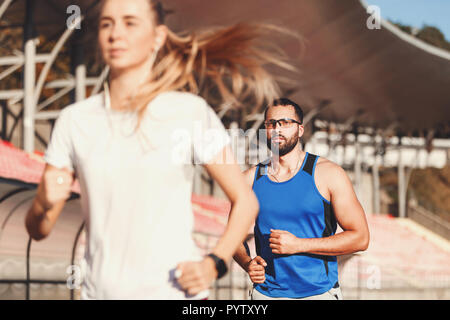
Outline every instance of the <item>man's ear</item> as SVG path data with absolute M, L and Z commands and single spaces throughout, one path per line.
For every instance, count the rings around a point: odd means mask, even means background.
M 304 126 L 303 125 L 299 125 L 299 139 L 303 136 L 304 132 Z

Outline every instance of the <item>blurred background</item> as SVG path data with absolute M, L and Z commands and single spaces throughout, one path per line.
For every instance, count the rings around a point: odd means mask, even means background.
M 450 299 L 450 2 L 442 0 L 361 1 L 357 0 L 244 0 L 162 0 L 168 13 L 167 24 L 174 31 L 193 30 L 210 26 L 224 26 L 244 21 L 276 23 L 298 33 L 303 37 L 302 44 L 268 34 L 266 39 L 283 49 L 301 72 L 290 75 L 274 68 L 269 69 L 279 79 L 283 95 L 299 103 L 305 111 L 305 134 L 302 140 L 304 149 L 334 161 L 347 171 L 366 213 L 371 235 L 370 249 L 362 253 L 339 257 L 339 279 L 345 299 Z M 96 0 L 0 0 L 0 299 L 78 299 L 85 245 L 85 232 L 80 210 L 78 184 L 74 186 L 73 193 L 51 235 L 41 242 L 31 241 L 24 227 L 24 218 L 33 198 L 44 167 L 42 156 L 48 143 L 54 122 L 62 108 L 99 92 L 106 75 L 96 56 L 95 33 L 90 20 L 98 4 Z M 230 206 L 222 191 L 199 165 L 196 171 L 192 201 L 196 221 L 194 239 L 205 253 L 212 248 L 225 227 Z M 234 149 L 238 153 L 244 151 L 242 170 L 265 159 L 267 148 L 252 131 L 262 128 L 263 112 L 249 101 L 242 109 L 210 101 L 225 125 L 230 131 Z M 247 275 L 233 262 L 228 275 L 215 283 L 210 299 L 247 299 L 251 284 Z M 84 18 L 79 28 L 68 28 L 67 22 L 73 21 L 78 13 Z M 249 234 L 248 242 L 254 256 L 253 235 Z

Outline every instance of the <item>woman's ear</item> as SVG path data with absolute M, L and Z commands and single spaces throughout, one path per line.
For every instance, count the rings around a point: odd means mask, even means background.
M 155 28 L 155 49 L 158 50 L 162 47 L 163 47 L 167 38 L 167 35 L 168 31 L 166 26 L 164 25 L 160 25 Z

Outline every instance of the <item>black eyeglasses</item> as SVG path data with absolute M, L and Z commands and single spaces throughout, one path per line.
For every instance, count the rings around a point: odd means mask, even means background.
M 279 119 L 277 120 L 273 119 L 265 121 L 264 124 L 267 129 L 275 129 L 277 123 L 279 124 L 281 128 L 285 128 L 290 127 L 295 123 L 301 125 L 301 123 L 293 119 L 287 118 L 282 118 L 284 119 Z

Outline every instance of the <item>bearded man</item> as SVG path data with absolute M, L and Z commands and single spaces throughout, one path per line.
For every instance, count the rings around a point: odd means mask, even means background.
M 246 178 L 258 198 L 260 210 L 255 223 L 254 232 L 257 257 L 251 258 L 243 243 L 233 256 L 235 260 L 248 273 L 254 285 L 252 296 L 252 300 L 271 299 L 343 299 L 338 280 L 338 268 L 336 256 L 366 250 L 369 243 L 369 232 L 364 211 L 354 192 L 352 184 L 345 171 L 338 165 L 324 158 L 303 151 L 299 140 L 304 132 L 302 108 L 290 99 L 282 98 L 273 102 L 265 111 L 265 123 L 268 145 L 272 153 L 271 159 L 245 171 Z M 344 232 L 335 234 L 338 223 Z

